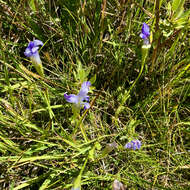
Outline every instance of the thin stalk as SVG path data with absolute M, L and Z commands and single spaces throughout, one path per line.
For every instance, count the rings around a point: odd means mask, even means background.
M 116 111 L 116 118 L 117 118 L 122 109 L 123 106 L 129 97 L 130 95 L 130 93 L 134 87 L 141 76 L 143 71 L 146 60 L 148 53 L 149 47 L 150 45 L 147 46 L 147 48 L 145 44 L 143 47 L 142 45 L 142 62 L 140 71 L 137 77 L 134 82 L 130 87 L 128 91 L 124 93 L 122 100 L 120 105 Z

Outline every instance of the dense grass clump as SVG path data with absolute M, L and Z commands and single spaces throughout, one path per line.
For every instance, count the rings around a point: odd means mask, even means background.
M 22 1 L 12 0 L 0 1 L 0 130 L 0 189 L 5 190 L 12 189 L 16 190 L 23 189 L 39 190 L 48 189 L 89 189 L 93 190 L 104 189 L 190 189 L 190 160 L 189 156 L 190 148 L 190 55 L 189 51 L 190 43 L 190 5 L 188 1 L 182 0 L 146 0 L 82 0 L 78 1 L 70 0 L 59 0 L 55 1 L 35 0 Z M 40 61 L 35 59 L 36 53 L 39 53 Z M 147 27 L 142 32 L 142 26 Z

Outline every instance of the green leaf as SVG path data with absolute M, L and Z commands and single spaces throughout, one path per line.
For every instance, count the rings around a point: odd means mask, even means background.
M 179 7 L 182 2 L 183 1 L 183 5 L 185 1 L 184 0 L 173 0 L 172 6 L 172 10 L 175 12 Z
M 183 14 L 184 8 L 183 8 L 185 1 L 186 0 L 174 0 L 172 4 L 172 9 L 174 12 L 173 20 L 174 19 L 178 18 Z
M 96 79 L 96 73 L 90 80 L 91 84 L 95 83 Z
M 29 3 L 30 8 L 35 12 L 36 11 L 35 2 L 34 1 L 36 0 L 30 0 Z
M 173 0 L 172 6 L 172 10 L 175 12 L 178 8 L 180 4 L 181 0 Z
M 183 16 L 184 10 L 183 6 L 182 8 L 178 9 L 174 15 L 173 17 L 174 19 L 175 20 L 181 17 L 182 14 Z
M 85 71 L 83 68 L 81 63 L 80 60 L 77 60 L 78 67 L 77 70 L 77 79 L 78 79 L 83 82 L 84 81 L 86 76 Z
M 91 150 L 89 152 L 89 160 L 90 158 L 93 162 L 95 159 L 94 160 L 95 150 L 95 146 L 93 146 Z
M 81 175 L 77 175 L 79 176 L 75 179 L 72 189 L 75 190 L 80 190 L 81 188 Z
M 173 22 L 174 26 L 176 29 L 180 29 L 186 26 L 188 23 L 189 22 L 190 10 L 189 10 L 185 12 L 182 12 L 182 15 L 181 13 L 178 17 L 177 16 Z
M 32 162 L 38 160 L 48 160 L 63 159 L 64 157 L 64 155 L 62 154 L 58 154 L 60 155 L 47 155 L 37 156 L 22 158 L 19 157 L 21 156 L 12 156 L 0 157 L 0 161 L 3 162 L 7 162 L 7 160 L 11 162 L 15 162 L 16 161 L 18 163 L 28 162 Z
M 47 189 L 48 185 L 50 184 L 52 180 L 55 176 L 56 174 L 54 174 L 54 173 L 50 175 L 49 178 L 46 179 L 43 183 L 39 189 L 39 190 L 43 190 Z

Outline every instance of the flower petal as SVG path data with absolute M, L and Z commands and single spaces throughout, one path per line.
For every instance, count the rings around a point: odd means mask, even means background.
M 124 147 L 124 148 L 136 150 L 136 149 L 140 149 L 141 145 L 141 141 L 137 140 L 132 140 L 132 141 L 127 143 Z
M 138 140 L 136 140 L 137 149 L 140 149 L 141 145 L 141 142 Z
M 39 47 L 37 46 L 42 45 L 43 47 L 43 45 L 42 41 L 38 40 L 34 40 L 34 41 L 29 42 L 28 47 L 26 48 L 24 53 L 26 57 L 28 57 L 35 56 L 35 55 L 38 51 Z
M 79 102 L 79 97 L 76 95 L 73 94 L 67 95 L 65 92 L 64 97 L 65 98 L 67 102 L 72 103 L 78 104 Z
M 142 34 L 144 34 L 143 38 L 145 35 L 147 39 L 150 35 L 150 30 L 149 26 L 145 23 L 143 23 L 142 30 Z M 145 39 L 144 37 L 143 39 Z
M 25 50 L 24 54 L 27 58 L 28 57 L 32 56 L 32 52 L 31 52 L 30 48 L 27 47 Z
M 40 45 L 43 46 L 43 42 L 39 40 L 34 40 L 33 42 L 35 47 Z
M 34 54 L 33 52 L 32 55 L 30 57 L 31 61 L 35 64 L 41 64 L 42 63 L 38 52 L 37 50 Z
M 132 146 L 133 150 L 136 150 L 136 141 L 131 141 Z
M 30 43 L 29 41 L 28 48 L 32 49 L 34 46 L 35 46 L 33 41 L 31 41 Z
M 83 99 L 83 101 L 91 102 L 90 101 L 90 100 L 89 96 L 85 96 Z
M 31 50 L 33 54 L 37 52 L 39 48 L 40 47 L 33 47 Z
M 146 35 L 145 36 L 142 32 L 140 35 L 140 36 L 142 39 L 146 39 L 147 38 Z
M 87 81 L 83 82 L 81 87 L 83 88 L 88 87 L 92 86 L 91 85 L 90 81 Z
M 89 90 L 89 88 L 91 84 L 89 81 L 85 81 L 87 82 L 83 82 L 80 90 L 78 94 L 78 97 L 79 95 L 82 99 L 86 99 L 84 98 L 86 97 Z
M 81 103 L 85 106 L 84 107 L 85 110 L 90 108 L 90 104 L 86 102 Z
M 123 147 L 129 149 L 133 146 L 132 145 L 130 142 L 128 143 Z

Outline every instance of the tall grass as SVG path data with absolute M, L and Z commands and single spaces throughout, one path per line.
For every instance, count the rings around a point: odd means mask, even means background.
M 0 128 L 0 189 L 4 190 L 33 189 L 76 189 L 81 186 L 81 189 L 111 189 L 115 179 L 121 182 L 126 189 L 189 189 L 190 184 L 189 179 L 190 160 L 189 156 L 190 146 L 190 69 L 190 56 L 189 52 L 190 40 L 190 9 L 188 1 L 180 0 L 167 1 L 121 0 L 83 0 L 79 1 L 63 0 L 52 1 L 38 0 L 18 1 L 14 0 L 0 1 Z M 91 108 L 86 110 L 82 109 L 76 111 L 74 105 L 65 101 L 64 94 L 77 94 L 84 80 L 92 83 L 89 94 L 91 102 Z M 44 46 L 39 50 L 45 75 L 41 76 L 37 73 L 31 61 L 23 55 L 29 41 L 38 39 L 44 42 Z M 143 41 L 140 37 L 141 28 L 144 21 L 150 26 L 151 32 L 150 40 L 152 45 L 142 68 L 142 49 Z M 138 150 L 125 149 L 124 145 L 134 139 L 142 141 L 142 147 Z

